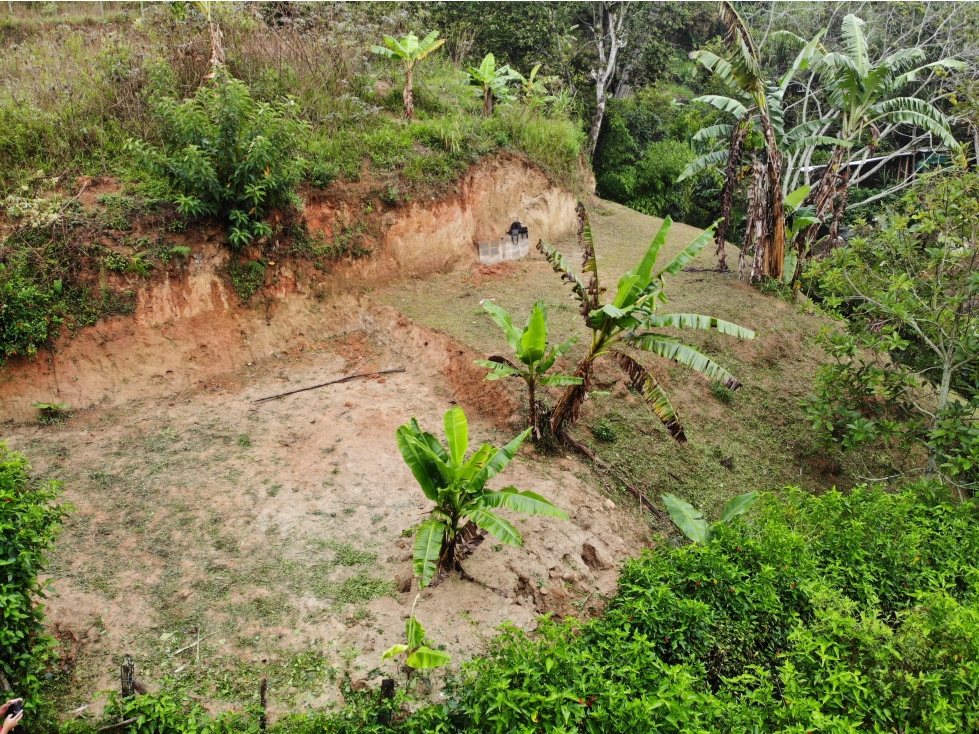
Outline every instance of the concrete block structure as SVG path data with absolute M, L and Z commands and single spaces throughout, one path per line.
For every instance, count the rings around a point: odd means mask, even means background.
M 527 256 L 530 249 L 529 233 L 522 233 L 516 237 L 508 236 L 489 242 L 478 244 L 478 260 L 480 264 L 492 264 L 504 261 L 515 260 Z

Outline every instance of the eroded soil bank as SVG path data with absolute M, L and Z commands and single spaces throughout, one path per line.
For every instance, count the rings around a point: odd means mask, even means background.
M 135 274 L 112 276 L 136 293 L 137 305 L 134 315 L 103 321 L 57 343 L 53 352 L 42 352 L 34 359 L 13 359 L 0 372 L 0 421 L 33 419 L 33 402 L 64 402 L 76 410 L 100 404 L 106 407 L 202 385 L 217 375 L 353 328 L 358 324 L 358 297 L 373 289 L 410 278 L 419 278 L 475 263 L 476 242 L 501 236 L 514 219 L 528 224 L 532 237 L 557 241 L 572 234 L 576 196 L 551 182 L 542 172 L 520 157 L 506 156 L 485 160 L 460 178 L 454 192 L 442 199 L 417 200 L 365 216 L 363 202 L 370 192 L 350 190 L 308 193 L 303 214 L 310 234 L 332 243 L 365 223 L 362 246 L 371 255 L 338 263 L 325 272 L 292 257 L 269 262 L 264 287 L 243 308 L 226 275 L 230 251 L 219 226 L 173 237 L 175 243 L 191 247 L 192 257 L 147 279 Z M 98 186 L 83 192 L 82 203 L 96 207 Z

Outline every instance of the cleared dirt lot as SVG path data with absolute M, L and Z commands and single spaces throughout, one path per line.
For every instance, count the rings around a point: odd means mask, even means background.
M 339 699 L 335 682 L 344 671 L 372 686 L 396 667 L 379 663 L 381 651 L 400 640 L 417 587 L 412 582 L 410 529 L 421 521 L 429 505 L 401 459 L 394 440 L 395 429 L 412 417 L 439 435 L 442 415 L 457 398 L 447 377 L 413 355 L 392 351 L 356 332 L 290 354 L 282 354 L 194 391 L 131 403 L 117 409 L 84 411 L 60 426 L 20 426 L 4 431 L 9 445 L 29 455 L 38 475 L 65 481 L 65 500 L 74 506 L 53 558 L 48 614 L 76 676 L 58 703 L 63 712 L 91 702 L 97 691 L 116 686 L 121 655 L 133 654 L 141 678 L 152 687 L 171 675 L 218 708 L 243 704 L 257 695 L 258 680 L 268 676 L 274 706 L 323 706 Z M 430 635 L 452 654 L 454 667 L 484 648 L 485 639 L 505 620 L 529 630 L 541 612 L 588 614 L 615 588 L 615 563 L 649 543 L 647 522 L 605 497 L 587 468 L 571 458 L 542 459 L 525 450 L 496 482 L 539 492 L 567 511 L 571 521 L 511 515 L 524 537 L 524 547 L 501 546 L 489 537 L 465 563 L 468 573 L 491 589 L 455 576 L 423 593 L 417 610 Z M 404 366 L 407 372 L 337 385 L 257 404 L 253 399 L 351 374 Z M 471 442 L 505 443 L 515 431 L 472 410 Z

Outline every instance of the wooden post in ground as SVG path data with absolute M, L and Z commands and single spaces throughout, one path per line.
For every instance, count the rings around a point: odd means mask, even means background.
M 135 665 L 131 656 L 126 654 L 121 670 L 121 694 L 124 699 L 135 695 Z
M 263 677 L 260 687 L 260 703 L 262 711 L 260 717 L 260 721 L 259 723 L 261 731 L 266 731 L 267 725 L 267 679 Z

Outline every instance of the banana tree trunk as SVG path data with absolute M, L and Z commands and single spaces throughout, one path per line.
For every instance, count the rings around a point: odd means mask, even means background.
M 536 398 L 536 381 L 533 375 L 527 381 L 529 397 L 529 421 L 533 434 L 535 440 L 540 440 L 541 436 L 539 425 L 539 413 Z
M 769 243 L 765 253 L 765 273 L 768 277 L 779 279 L 783 277 L 786 232 L 784 199 L 781 180 L 782 158 L 775 137 L 774 130 L 770 124 L 765 124 L 765 134 L 767 150 L 768 220 L 770 224 Z
M 552 433 L 556 436 L 560 436 L 564 423 L 575 423 L 580 416 L 581 406 L 591 386 L 591 376 L 594 358 L 590 354 L 577 367 L 574 375 L 583 379 L 582 383 L 568 386 L 552 413 L 550 423 Z
M 748 128 L 746 122 L 739 122 L 734 127 L 729 144 L 729 156 L 725 174 L 725 181 L 721 196 L 720 222 L 715 234 L 715 244 L 717 259 L 717 270 L 722 271 L 728 271 L 725 247 L 728 234 L 730 230 L 730 221 L 733 204 L 733 198 L 736 187 L 744 143 Z
M 818 224 L 814 224 L 799 232 L 796 236 L 794 244 L 798 252 L 800 262 L 807 257 L 816 238 L 821 228 L 825 224 L 827 217 L 835 208 L 835 201 L 839 188 L 839 172 L 846 149 L 841 146 L 835 146 L 831 158 L 823 172 L 815 188 L 811 191 L 804 204 L 812 208 L 816 218 L 820 220 Z
M 484 87 L 483 104 L 483 114 L 487 117 L 491 116 L 493 111 L 493 93 L 491 87 L 488 86 Z
M 406 75 L 403 93 L 404 117 L 410 119 L 414 118 L 413 89 L 413 68 L 406 65 Z
M 739 259 L 739 278 L 744 280 L 748 253 L 752 253 L 752 263 L 748 278 L 749 282 L 754 282 L 760 279 L 764 272 L 765 256 L 768 245 L 769 227 L 766 167 L 757 153 L 752 155 L 752 170 L 747 194 L 748 204 L 745 229 Z
M 846 211 L 848 199 L 850 170 L 848 166 L 839 177 L 839 184 L 836 190 L 835 205 L 833 208 L 833 218 L 829 230 L 829 243 L 830 247 L 835 248 L 841 246 L 843 242 L 839 232 Z

